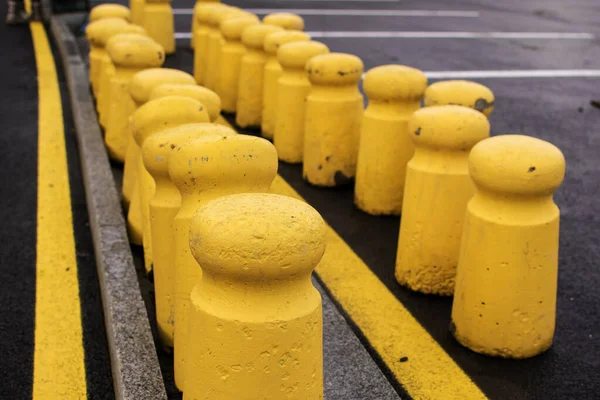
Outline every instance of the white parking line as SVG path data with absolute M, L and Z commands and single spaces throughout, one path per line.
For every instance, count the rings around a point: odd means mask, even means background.
M 479 17 L 479 12 L 475 11 L 432 10 L 367 10 L 345 9 L 288 9 L 284 8 L 276 9 L 268 9 L 246 9 L 244 10 L 259 15 L 264 15 L 277 12 L 288 12 L 305 16 L 381 16 L 396 17 L 400 16 L 407 17 L 461 17 L 474 18 Z M 192 15 L 194 9 L 173 9 L 174 15 Z
M 466 79 L 489 78 L 559 78 L 582 77 L 600 77 L 600 69 L 571 69 L 569 70 L 498 70 L 452 71 L 433 71 L 425 72 L 426 76 L 431 79 Z

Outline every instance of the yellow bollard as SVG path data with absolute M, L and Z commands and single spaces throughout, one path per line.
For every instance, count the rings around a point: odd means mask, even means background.
M 301 163 L 303 159 L 305 116 L 305 107 L 306 99 L 310 91 L 310 84 L 305 67 L 307 62 L 312 58 L 318 55 L 329 53 L 329 49 L 325 44 L 313 41 L 290 43 L 282 46 L 277 52 L 278 60 L 282 67 L 282 74 L 277 83 L 277 104 L 275 119 L 275 125 L 273 142 L 277 150 L 279 159 L 289 163 Z
M 414 141 L 415 152 L 407 167 L 406 177 L 395 272 L 397 282 L 414 290 L 429 294 L 446 295 L 453 294 L 464 216 L 467 204 L 474 193 L 474 188 L 468 173 L 468 153 L 474 145 L 489 136 L 490 126 L 486 117 L 481 113 L 466 107 L 450 105 L 424 108 L 413 113 L 408 125 L 408 131 Z
M 118 37 L 123 39 L 127 35 L 136 35 L 144 37 L 148 40 L 153 40 L 147 36 L 147 35 L 143 28 L 136 25 L 128 25 L 123 29 L 122 33 L 112 34 L 106 41 L 104 45 L 105 53 L 101 58 L 99 80 L 99 84 L 97 96 L 97 101 L 99 121 L 101 126 L 105 127 L 108 120 L 108 115 L 110 108 L 110 80 L 114 77 L 116 72 L 115 67 L 108 53 L 107 48 L 109 43 L 113 38 Z
M 131 123 L 133 136 L 140 149 L 148 137 L 157 132 L 175 126 L 191 123 L 209 122 L 210 118 L 205 106 L 199 102 L 188 97 L 176 96 L 169 96 L 151 100 L 136 110 L 132 117 Z M 141 220 L 145 267 L 148 272 L 152 270 L 153 255 L 149 208 L 149 203 L 154 193 L 155 187 L 153 179 L 144 166 L 140 150 L 137 161 L 139 196 L 139 201 L 141 213 Z
M 372 215 L 399 215 L 402 209 L 405 178 L 407 165 L 414 152 L 414 146 L 407 125 L 411 114 L 418 109 L 427 86 L 427 78 L 422 71 L 402 65 L 387 65 L 374 68 L 367 72 L 363 81 L 363 88 L 369 103 L 362 120 L 358 154 L 355 190 L 355 203 L 358 208 Z
M 105 130 L 105 142 L 111 159 L 122 162 L 125 158 L 128 143 L 129 129 L 129 118 L 135 109 L 135 104 L 129 93 L 129 87 L 132 76 L 143 69 L 161 67 L 165 58 L 164 49 L 158 44 L 145 36 L 122 34 L 127 36 L 128 40 L 118 40 L 121 34 L 112 38 L 107 45 L 107 52 L 115 67 L 115 76 L 109 80 L 109 98 L 107 106 L 109 110 Z
M 158 43 L 162 45 L 167 54 L 174 54 L 176 49 L 175 44 L 174 18 L 170 0 L 145 0 L 145 3 L 143 11 L 143 21 L 141 25 L 145 28 L 149 35 L 151 37 Z
M 558 263 L 559 227 L 560 212 L 552 198 L 553 193 L 560 185 L 565 175 L 565 159 L 560 150 L 550 143 L 535 138 L 518 135 L 505 135 L 484 140 L 473 148 L 469 160 L 469 171 L 476 187 L 476 193 L 468 205 L 458 266 L 451 327 L 456 338 L 461 344 L 478 353 L 508 358 L 526 358 L 542 353 L 551 346 L 555 327 Z
M 317 211 L 304 202 L 288 197 L 272 194 L 241 194 L 219 198 L 200 208 L 193 218 L 190 229 L 190 247 L 203 272 L 202 278 L 191 294 L 190 333 L 191 342 L 184 399 L 231 400 L 278 399 L 323 399 L 322 307 L 321 298 L 311 281 L 311 274 L 323 255 L 326 245 L 326 225 Z
M 137 173 L 138 167 L 139 153 L 140 149 L 133 137 L 131 131 L 128 132 L 128 142 L 125 160 L 123 179 L 123 195 L 125 204 L 129 207 L 127 219 L 130 239 L 133 244 L 142 245 L 142 231 L 141 210 L 139 202 L 139 190 Z M 194 84 L 194 80 L 192 76 L 182 71 L 166 68 L 151 68 L 137 73 L 132 77 L 130 85 L 130 95 L 134 102 L 136 109 L 144 104 L 148 101 L 151 91 L 158 85 L 166 83 L 173 83 Z
M 483 113 L 488 117 L 493 110 L 494 104 L 494 96 L 491 90 L 484 85 L 474 82 L 462 80 L 450 80 L 437 82 L 429 86 L 426 91 L 424 97 L 424 107 L 440 105 L 459 105 L 472 108 Z
M 193 35 L 194 41 L 194 76 L 198 84 L 204 84 L 205 68 L 206 70 L 205 62 L 206 62 L 208 47 L 208 36 L 213 28 L 209 25 L 208 21 L 214 8 L 224 8 L 228 7 L 220 3 L 211 3 L 199 8 L 196 15 L 197 27 L 194 31 Z
M 198 208 L 212 199 L 233 193 L 259 192 L 268 193 L 277 171 L 277 156 L 273 145 L 264 139 L 252 136 L 238 135 L 223 137 L 216 135 L 212 135 L 199 138 L 189 142 L 178 148 L 169 161 L 169 173 L 173 182 L 179 190 L 182 198 L 181 207 L 173 223 L 175 239 L 175 266 L 176 270 L 175 287 L 175 379 L 177 387 L 185 391 L 185 366 L 187 351 L 189 301 L 191 291 L 200 280 L 201 271 L 190 252 L 189 241 L 189 229 L 192 216 Z
M 137 25 L 142 26 L 144 22 L 144 14 L 145 0 L 129 0 L 129 4 L 131 13 L 131 22 Z
M 200 9 L 204 7 L 216 4 L 220 4 L 220 0 L 197 0 L 193 9 L 192 21 L 191 36 L 190 45 L 192 49 L 195 47 L 195 43 L 194 35 L 199 26 L 197 18 Z
M 221 107 L 221 102 L 219 96 L 214 92 L 202 86 L 185 84 L 161 84 L 153 89 L 150 95 L 149 99 L 152 100 L 168 96 L 179 96 L 188 97 L 200 102 L 206 108 L 211 122 L 215 122 L 220 115 Z
M 246 52 L 246 48 L 241 41 L 241 37 L 244 30 L 251 26 L 260 24 L 258 20 L 251 18 L 241 17 L 228 19 L 222 23 L 220 27 L 224 40 L 220 53 L 220 69 L 216 87 L 216 91 L 221 99 L 223 111 L 229 113 L 234 113 L 236 110 L 241 62 L 243 56 Z
M 106 18 L 90 23 L 86 28 L 85 34 L 90 46 L 89 59 L 89 78 L 93 93 L 95 96 L 99 86 L 98 77 L 100 66 L 101 59 L 105 52 L 104 47 L 100 45 L 99 38 L 104 35 L 106 30 L 120 32 L 121 29 L 129 24 L 125 20 L 118 18 Z
M 92 22 L 102 19 L 109 18 L 120 18 L 130 22 L 131 16 L 130 10 L 126 7 L 122 5 L 118 4 L 102 4 L 96 6 L 91 9 L 89 16 L 89 21 Z
M 227 128 L 217 125 L 202 123 L 192 123 L 166 129 L 151 135 L 146 139 L 142 148 L 143 164 L 152 177 L 155 183 L 155 191 L 149 202 L 149 209 L 153 257 L 153 269 L 157 325 L 159 336 L 163 345 L 167 347 L 173 347 L 174 327 L 174 289 L 175 283 L 174 250 L 173 221 L 181 205 L 181 197 L 177 189 L 170 179 L 168 172 L 168 160 L 178 146 L 192 139 L 208 134 L 214 134 L 215 130 L 232 136 L 235 132 Z
M 262 136 L 268 139 L 273 139 L 274 133 L 275 117 L 277 105 L 277 82 L 282 73 L 282 68 L 277 58 L 277 51 L 283 44 L 301 41 L 310 41 L 310 36 L 304 32 L 298 31 L 284 31 L 282 32 L 275 32 L 266 36 L 264 43 L 264 50 L 267 56 L 267 60 L 265 64 L 264 71 L 263 99 L 262 122 L 261 126 Z
M 303 18 L 298 15 L 290 13 L 284 12 L 280 12 L 276 13 L 272 13 L 264 17 L 262 22 L 266 25 L 272 25 L 281 27 L 286 30 L 297 30 L 301 31 L 304 30 L 304 22 Z
M 364 69 L 362 61 L 354 55 L 338 53 L 331 53 L 313 57 L 305 67 L 312 86 L 306 102 L 305 132 L 303 168 L 303 178 L 315 186 L 337 186 L 350 183 L 355 175 L 360 128 L 363 112 L 363 98 L 357 88 Z
M 283 28 L 276 26 L 260 24 L 249 27 L 242 32 L 242 42 L 245 46 L 247 51 L 242 58 L 240 70 L 238 90 L 238 95 L 236 107 L 236 124 L 243 128 L 250 127 L 258 128 L 261 126 L 263 97 L 264 73 L 264 68 L 267 58 L 264 49 L 264 40 L 267 35 L 279 31 L 283 31 Z

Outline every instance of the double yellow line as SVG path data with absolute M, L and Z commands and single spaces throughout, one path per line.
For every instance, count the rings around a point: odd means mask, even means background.
M 38 78 L 38 170 L 36 292 L 33 400 L 60 399 L 83 399 L 87 397 L 80 301 L 76 253 L 72 220 L 72 212 L 61 99 L 55 64 L 44 26 L 38 22 L 31 22 L 30 27 L 34 46 Z M 26 5 L 30 9 L 29 0 Z

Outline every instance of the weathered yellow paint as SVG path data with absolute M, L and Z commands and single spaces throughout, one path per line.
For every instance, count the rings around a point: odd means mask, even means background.
M 146 0 L 129 0 L 131 22 L 142 27 L 144 23 L 144 11 Z
M 188 97 L 178 96 L 165 96 L 148 102 L 136 110 L 132 117 L 131 125 L 133 137 L 140 149 L 147 138 L 153 134 L 168 128 L 189 123 L 196 123 L 211 122 L 205 106 L 201 103 Z M 138 154 L 138 174 L 139 200 L 142 220 L 141 220 L 145 267 L 147 271 L 151 271 L 153 259 L 152 242 L 149 209 L 149 203 L 154 193 L 155 187 L 154 180 L 145 168 L 140 150 Z
M 73 228 L 68 169 L 60 91 L 53 57 L 44 26 L 38 22 L 32 22 L 30 26 L 36 58 L 38 90 L 38 170 L 37 203 L 36 280 L 35 321 L 32 400 L 56 399 L 83 399 L 87 396 L 78 277 L 78 269 Z
M 128 25 L 123 29 L 122 33 L 114 34 L 109 37 L 104 45 L 105 52 L 101 58 L 100 67 L 101 65 L 101 72 L 99 75 L 99 86 L 96 99 L 98 108 L 99 122 L 101 126 L 105 128 L 109 117 L 110 107 L 110 80 L 116 75 L 116 69 L 108 53 L 108 44 L 116 37 L 120 40 L 124 40 L 129 36 L 126 35 L 135 35 L 144 37 L 148 40 L 153 40 L 148 37 L 144 29 L 136 25 Z
M 327 248 L 323 257 L 316 270 L 318 275 L 334 298 L 343 308 L 387 366 L 391 372 L 407 391 L 413 399 L 425 400 L 434 399 L 457 400 L 486 400 L 485 396 L 469 377 L 440 346 L 408 311 L 332 228 L 327 226 Z M 271 192 L 303 200 L 300 195 L 278 175 L 271 186 Z M 398 361 L 404 357 L 408 358 L 406 362 Z
M 129 88 L 132 76 L 144 69 L 160 67 L 164 63 L 165 57 L 164 49 L 157 43 L 143 36 L 128 36 L 128 40 L 120 40 L 121 34 L 112 37 L 107 46 L 107 52 L 115 68 L 115 75 L 109 81 L 109 98 L 107 106 L 109 110 L 105 130 L 105 141 L 108 153 L 113 160 L 124 162 L 129 139 L 129 119 L 136 107 L 134 102 L 129 93 Z
M 460 80 L 450 80 L 437 82 L 429 86 L 426 91 L 424 97 L 424 107 L 440 105 L 459 105 L 472 108 L 483 113 L 488 117 L 494 109 L 494 96 L 491 90 L 485 86 L 475 82 Z
M 195 285 L 199 283 L 201 276 L 201 271 L 189 250 L 189 230 L 191 218 L 198 208 L 212 199 L 230 194 L 254 192 L 268 192 L 277 171 L 277 156 L 273 145 L 264 139 L 252 136 L 240 135 L 227 136 L 212 135 L 201 137 L 180 146 L 169 159 L 169 173 L 173 182 L 179 190 L 182 200 L 181 207 L 173 222 L 175 242 L 175 266 L 176 270 L 175 283 L 175 380 L 178 388 L 185 389 L 185 366 L 188 348 L 188 318 L 190 294 Z M 213 127 L 214 133 L 227 132 L 226 127 Z
M 174 18 L 170 0 L 145 0 L 143 11 L 143 21 L 141 24 L 152 38 L 164 48 L 167 54 L 174 54 L 176 49 L 175 44 Z
M 130 129 L 128 136 L 128 142 L 125 161 L 123 179 L 123 195 L 126 203 L 129 207 L 127 219 L 128 221 L 128 229 L 132 243 L 138 245 L 142 245 L 142 228 L 139 187 L 137 174 L 139 162 L 139 153 L 140 149 L 133 137 Z M 153 89 L 160 84 L 171 83 L 193 84 L 195 82 L 193 77 L 185 72 L 174 69 L 164 68 L 150 68 L 137 73 L 132 77 L 130 85 L 130 96 L 134 101 L 136 109 L 147 102 Z
M 275 121 L 273 142 L 277 150 L 279 159 L 289 163 L 302 163 L 303 157 L 305 122 L 305 103 L 311 87 L 305 67 L 307 62 L 314 56 L 329 53 L 329 49 L 325 44 L 314 41 L 303 41 L 284 44 L 277 52 L 278 60 L 282 68 L 282 75 L 277 81 L 277 105 L 275 109 Z
M 260 128 L 262 119 L 264 75 L 264 69 L 267 58 L 264 49 L 264 41 L 265 37 L 272 33 L 284 30 L 280 27 L 271 25 L 260 24 L 249 27 L 242 32 L 242 42 L 246 48 L 247 52 L 242 56 L 239 79 L 237 104 L 236 107 L 236 124 L 243 128 L 250 127 Z
M 325 248 L 326 226 L 319 213 L 306 203 L 289 197 L 271 194 L 240 194 L 220 198 L 201 207 L 192 220 L 190 228 L 190 249 L 202 268 L 202 278 L 191 294 L 190 321 L 190 343 L 184 399 L 240 400 L 269 399 L 323 399 L 322 322 L 321 298 L 311 281 L 311 273 L 323 255 Z
M 406 178 L 395 273 L 397 281 L 413 290 L 429 294 L 452 295 L 454 291 L 456 268 L 458 261 L 464 217 L 467 205 L 474 193 L 474 187 L 468 172 L 468 156 L 471 149 L 475 144 L 490 136 L 490 125 L 485 115 L 467 107 L 450 105 L 423 108 L 413 113 L 408 125 L 408 131 L 415 144 L 415 152 L 407 167 Z
M 220 115 L 221 109 L 221 101 L 218 95 L 211 90 L 198 85 L 182 84 L 162 84 L 155 87 L 150 94 L 149 100 L 152 100 L 168 96 L 181 96 L 191 98 L 201 103 L 205 108 L 208 113 L 211 122 L 215 122 Z
M 241 37 L 244 30 L 251 26 L 260 24 L 255 18 L 237 17 L 226 20 L 222 23 L 220 28 L 224 41 L 220 50 L 220 68 L 216 87 L 216 91 L 221 99 L 223 112 L 234 113 L 236 110 L 241 62 L 243 56 L 246 52 L 246 48 L 241 41 Z
M 208 36 L 213 28 L 209 25 L 208 21 L 211 15 L 212 9 L 226 6 L 220 3 L 210 3 L 197 9 L 196 14 L 197 28 L 193 31 L 194 53 L 194 76 L 198 84 L 204 84 L 204 79 L 206 67 L 206 62 L 208 47 Z
M 264 50 L 267 56 L 267 60 L 264 69 L 263 104 L 261 130 L 263 137 L 272 140 L 274 135 L 276 112 L 278 106 L 277 93 L 277 82 L 282 74 L 282 68 L 277 58 L 277 51 L 283 44 L 301 41 L 310 41 L 310 36 L 304 32 L 291 30 L 292 31 L 275 32 L 266 36 L 264 43 Z
M 131 16 L 130 10 L 126 7 L 122 5 L 118 4 L 101 4 L 92 8 L 89 15 L 89 21 L 92 22 L 102 19 L 107 18 L 120 18 L 130 22 Z
M 518 135 L 504 135 L 485 140 L 474 147 L 469 158 L 469 172 L 477 188 L 475 195 L 468 205 L 460 255 L 452 315 L 455 336 L 461 344 L 479 353 L 508 358 L 526 358 L 542 353 L 551 346 L 555 329 L 560 211 L 552 199 L 553 191 L 559 187 L 565 175 L 565 160 L 560 150 L 550 143 L 534 138 Z
M 364 69 L 362 61 L 354 55 L 339 53 L 331 53 L 314 57 L 307 62 L 306 69 L 311 87 L 306 103 L 303 175 L 305 180 L 314 185 L 321 186 L 336 186 L 349 183 L 355 176 L 360 128 L 363 112 L 363 98 L 358 89 L 358 85 Z
M 90 23 L 86 28 L 85 34 L 90 46 L 89 59 L 89 79 L 94 94 L 96 97 L 99 84 L 99 76 L 101 68 L 100 64 L 102 56 L 106 53 L 104 47 L 100 45 L 100 37 L 106 35 L 105 31 L 116 31 L 118 34 L 125 26 L 129 25 L 125 20 L 118 18 L 106 18 Z
M 408 121 L 412 113 L 420 108 L 420 104 L 427 86 L 427 79 L 423 71 L 402 65 L 386 65 L 374 68 L 367 72 L 363 81 L 363 88 L 369 103 L 362 120 L 358 154 L 354 202 L 358 208 L 372 215 L 399 215 L 402 209 L 405 178 L 407 165 L 414 152 L 414 146 L 407 128 Z
M 191 37 L 190 43 L 192 49 L 195 48 L 195 40 L 194 35 L 199 26 L 200 26 L 198 22 L 197 16 L 200 9 L 204 7 L 209 6 L 220 3 L 220 0 L 197 0 L 194 7 L 193 12 L 192 20 Z
M 304 30 L 304 22 L 303 18 L 298 15 L 292 13 L 282 12 L 278 12 L 276 13 L 272 13 L 264 17 L 262 22 L 266 25 L 272 25 L 281 27 L 286 30 L 297 30 L 301 31 Z

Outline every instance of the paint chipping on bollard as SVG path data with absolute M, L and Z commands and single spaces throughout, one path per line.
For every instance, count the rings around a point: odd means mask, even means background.
M 434 83 L 427 88 L 424 98 L 424 107 L 440 105 L 459 105 L 472 108 L 483 113 L 488 117 L 494 109 L 494 96 L 491 90 L 484 85 L 474 82 L 462 80 L 448 80 Z

